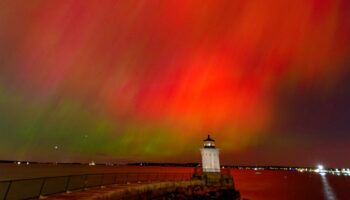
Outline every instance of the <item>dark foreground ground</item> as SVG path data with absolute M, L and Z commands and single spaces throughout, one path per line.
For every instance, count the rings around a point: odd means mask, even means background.
M 155 200 L 213 200 L 217 199 L 226 200 L 234 200 L 239 199 L 240 195 L 239 192 L 233 189 L 228 187 L 202 186 L 196 185 L 198 186 L 191 186 L 186 188 L 182 187 L 180 187 L 176 188 L 176 190 L 172 192 L 168 192 L 168 193 L 162 196 L 157 198 L 152 198 Z

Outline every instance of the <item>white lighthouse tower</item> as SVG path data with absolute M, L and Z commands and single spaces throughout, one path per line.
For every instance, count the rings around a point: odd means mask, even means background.
M 202 166 L 203 172 L 206 173 L 220 173 L 220 169 L 219 152 L 219 148 L 218 150 L 215 146 L 215 140 L 213 140 L 208 134 L 208 136 L 204 141 L 203 139 L 204 145 L 203 143 L 203 148 L 201 148 Z

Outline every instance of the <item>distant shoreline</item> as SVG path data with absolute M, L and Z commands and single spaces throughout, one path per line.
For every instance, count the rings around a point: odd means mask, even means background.
M 177 167 L 200 167 L 200 163 L 167 163 L 147 162 L 132 162 L 128 163 L 94 163 L 94 165 L 103 166 L 152 166 Z M 316 167 L 304 166 L 288 166 L 270 165 L 272 166 L 266 165 L 222 165 L 221 168 L 243 169 L 267 170 L 289 170 L 300 169 L 300 168 L 312 170 L 316 169 Z M 15 164 L 19 162 L 21 164 L 25 165 L 26 163 L 31 164 L 46 164 L 53 165 L 51 164 L 58 165 L 89 165 L 90 163 L 85 162 L 81 163 L 77 162 L 45 162 L 31 161 L 21 160 L 17 161 L 13 160 L 0 160 L 0 164 L 5 163 L 11 163 Z M 333 170 L 338 169 L 343 167 L 333 167 L 331 168 L 326 168 L 329 170 Z M 349 167 L 344 167 L 347 168 Z

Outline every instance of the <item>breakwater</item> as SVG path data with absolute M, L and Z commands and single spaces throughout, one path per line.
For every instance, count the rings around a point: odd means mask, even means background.
M 103 193 L 90 198 L 88 199 L 99 200 L 118 200 L 123 199 L 121 200 L 151 199 L 161 199 L 166 196 L 177 191 L 181 188 L 187 188 L 202 187 L 205 185 L 204 181 L 198 180 L 191 180 L 189 181 L 164 182 L 156 183 L 151 183 L 132 186 L 122 189 L 115 189 L 108 192 Z

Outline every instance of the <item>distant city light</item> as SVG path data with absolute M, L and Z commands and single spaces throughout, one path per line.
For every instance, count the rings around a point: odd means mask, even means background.
M 327 170 L 325 170 L 323 165 L 318 165 L 316 170 L 314 171 L 316 172 L 323 176 L 326 174 Z
M 318 165 L 318 169 L 320 170 L 323 170 L 324 168 L 324 166 L 322 165 Z

